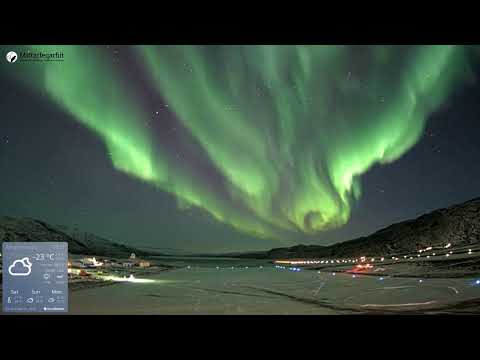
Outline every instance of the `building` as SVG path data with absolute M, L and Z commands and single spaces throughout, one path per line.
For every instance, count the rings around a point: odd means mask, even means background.
M 102 260 L 103 264 L 103 267 L 112 267 L 114 264 L 114 262 L 108 259 L 104 259 Z
M 91 258 L 83 258 L 81 261 L 82 265 L 85 267 L 92 267 L 94 268 L 103 266 L 103 262 L 101 262 L 97 261 L 95 257 Z
M 127 262 L 122 263 L 122 266 L 126 268 L 129 268 L 134 266 L 135 264 L 135 263 L 131 261 L 127 261 Z
M 87 270 L 81 269 L 80 268 L 78 275 L 81 276 L 90 276 L 90 274 L 85 271 Z
M 140 260 L 137 262 L 137 266 L 142 268 L 146 268 L 151 266 L 151 263 L 148 261 L 144 260 Z

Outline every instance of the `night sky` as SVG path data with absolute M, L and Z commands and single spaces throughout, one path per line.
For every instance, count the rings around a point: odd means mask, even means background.
M 390 224 L 479 196 L 480 121 L 478 48 L 468 46 L 107 46 L 3 46 L 2 55 L 10 51 L 64 51 L 64 62 L 7 62 L 4 55 L 0 64 L 0 110 L 0 215 L 33 217 L 54 224 L 74 226 L 125 244 L 191 252 L 219 252 L 267 249 L 299 243 L 324 245 L 369 234 Z

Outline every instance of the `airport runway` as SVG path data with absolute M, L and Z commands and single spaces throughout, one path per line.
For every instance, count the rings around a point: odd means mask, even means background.
M 450 313 L 458 303 L 460 307 L 467 308 L 465 312 L 477 312 L 462 304 L 476 303 L 480 295 L 480 284 L 473 278 L 437 279 L 402 278 L 359 275 L 326 271 L 280 269 L 268 263 L 260 264 L 256 262 L 249 266 L 229 266 L 224 262 L 217 265 L 204 263 L 162 273 L 151 278 L 155 282 L 147 283 L 122 283 L 110 286 L 74 291 L 70 295 L 70 313 L 75 314 L 323 314 L 404 313 Z

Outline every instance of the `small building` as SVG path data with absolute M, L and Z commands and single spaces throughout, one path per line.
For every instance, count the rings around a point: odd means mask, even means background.
M 112 267 L 114 264 L 114 262 L 108 259 L 103 259 L 103 267 Z
M 97 261 L 95 257 L 89 258 L 88 257 L 82 259 L 81 262 L 84 267 L 91 267 L 96 268 L 94 267 L 99 267 L 103 266 L 103 262 L 101 262 Z
M 80 276 L 90 276 L 90 274 L 85 271 L 87 270 L 81 269 L 80 270 L 78 274 Z
M 146 268 L 151 266 L 151 263 L 149 261 L 143 260 L 141 260 L 137 262 L 137 266 L 142 268 Z

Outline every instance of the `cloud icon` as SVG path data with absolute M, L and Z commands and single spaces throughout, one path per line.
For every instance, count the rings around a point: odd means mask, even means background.
M 27 276 L 31 274 L 31 270 L 32 264 L 27 256 L 26 258 L 16 260 L 9 266 L 8 271 L 10 275 L 15 276 Z

